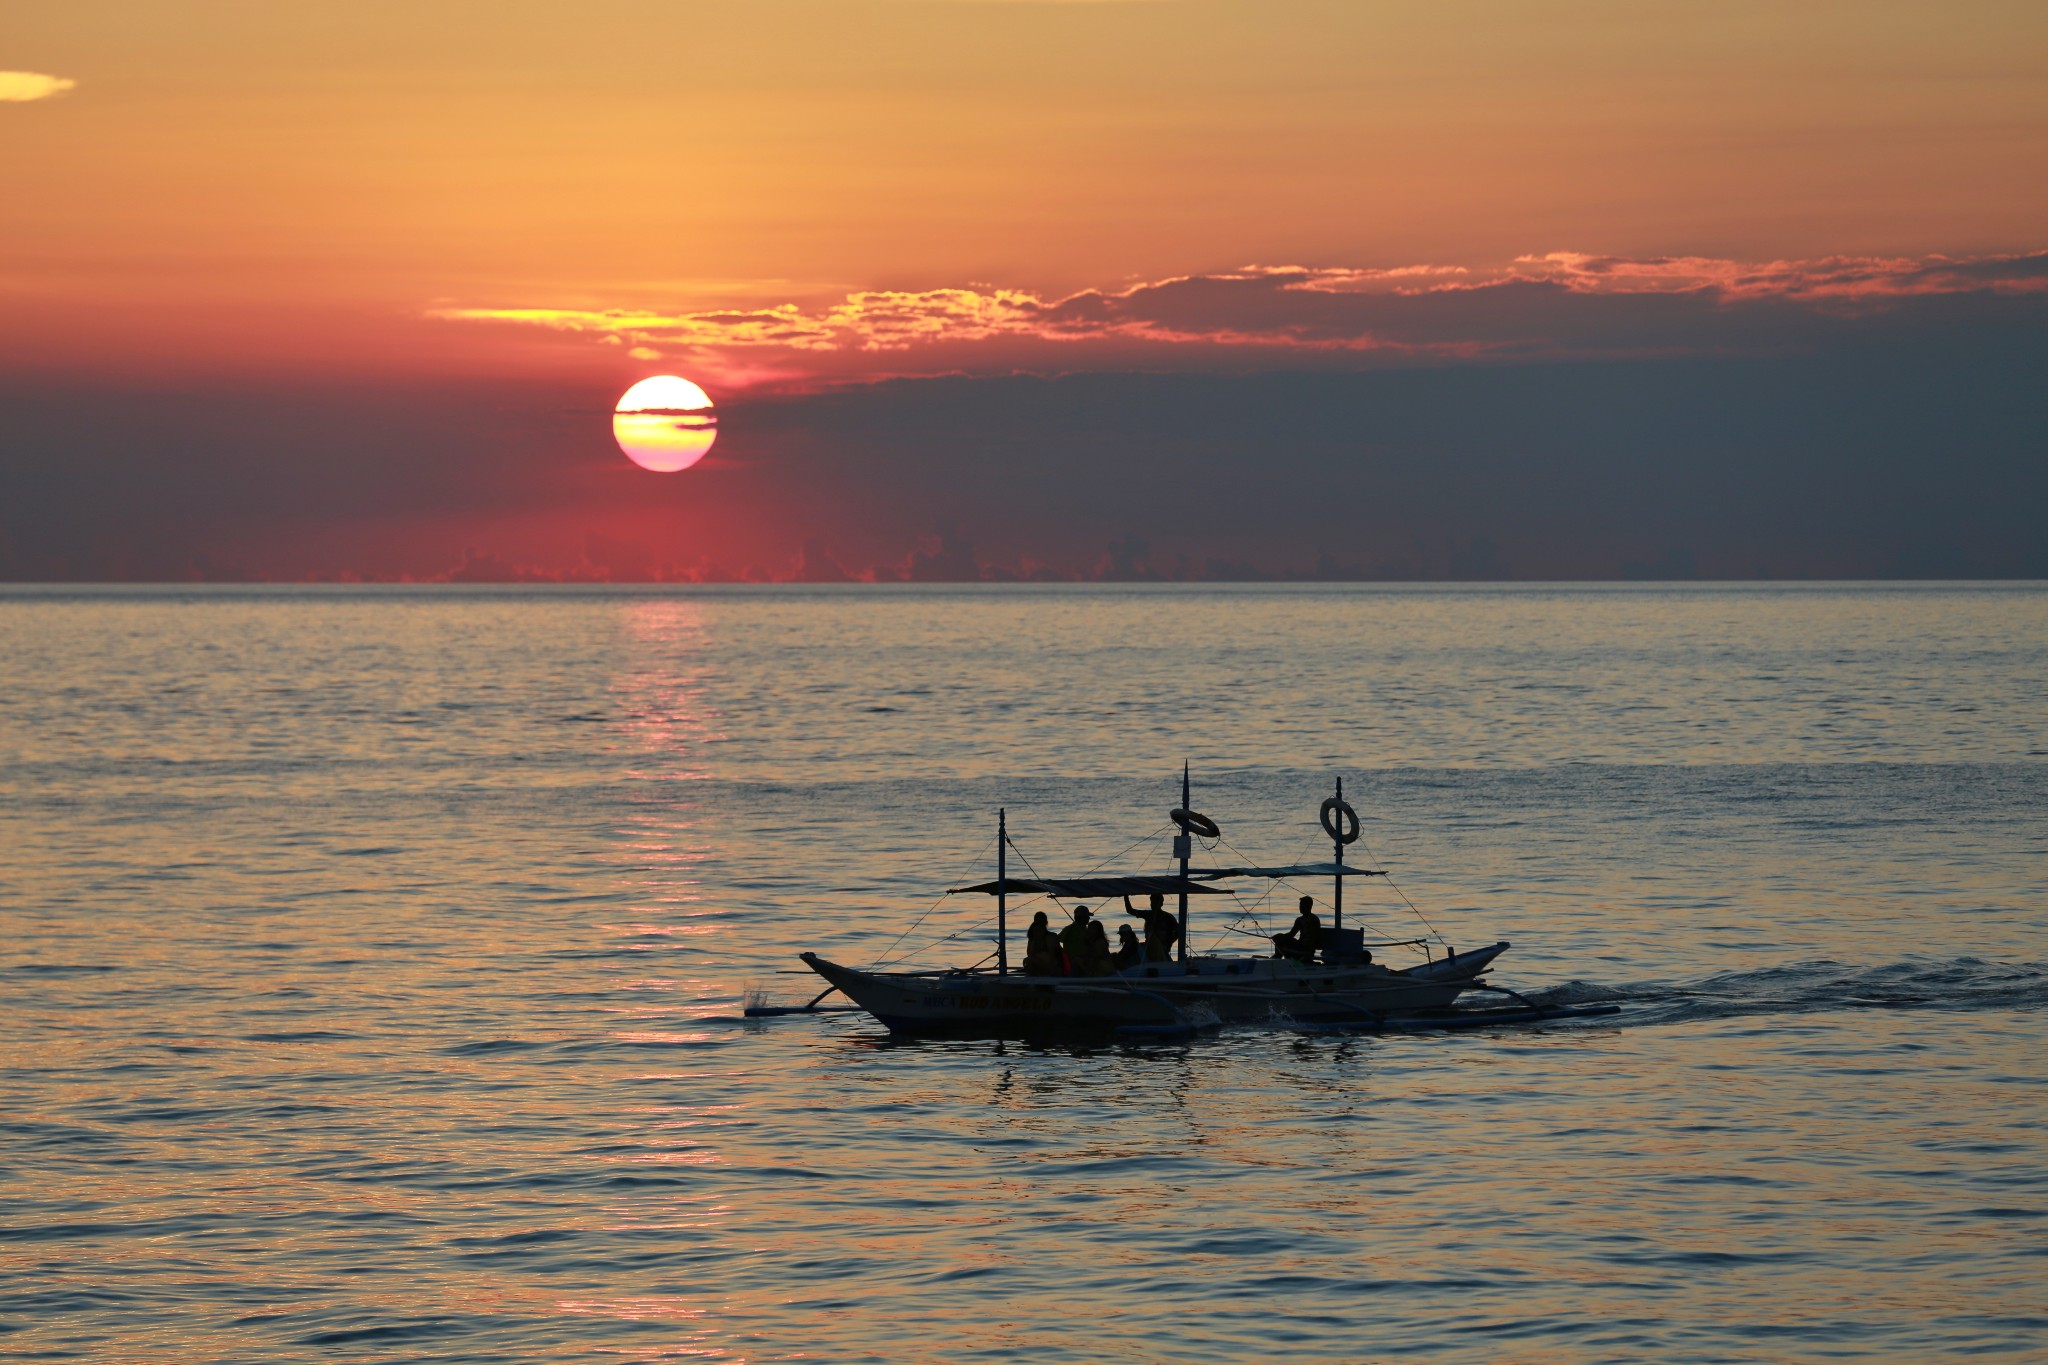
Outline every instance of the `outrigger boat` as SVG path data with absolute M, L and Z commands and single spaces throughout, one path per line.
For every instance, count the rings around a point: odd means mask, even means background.
M 1228 1023 L 1273 1023 L 1319 1031 L 1408 1031 L 1469 1028 L 1616 1013 L 1614 1006 L 1543 1006 L 1481 978 L 1509 943 L 1437 955 L 1429 938 L 1367 945 L 1362 930 L 1343 926 L 1343 897 L 1346 878 L 1385 878 L 1385 871 L 1346 864 L 1345 849 L 1359 837 L 1359 819 L 1337 783 L 1336 794 L 1322 804 L 1320 823 L 1333 842 L 1330 862 L 1192 869 L 1193 838 L 1215 839 L 1221 833 L 1213 820 L 1191 809 L 1188 774 L 1184 767 L 1180 805 L 1170 812 L 1176 873 L 1153 876 L 1014 877 L 1009 874 L 1007 812 L 998 811 L 996 879 L 953 891 L 991 895 L 997 904 L 994 964 L 921 971 L 860 970 L 805 952 L 799 958 L 828 985 L 804 1007 L 749 1006 L 749 1017 L 822 1011 L 819 1002 L 837 990 L 894 1033 L 1008 1035 L 1077 1031 L 1129 1035 L 1181 1035 Z M 1177 898 L 1180 931 L 1173 959 L 1147 961 L 1101 976 L 1034 975 L 1011 966 L 1009 933 L 1012 896 L 1097 901 L 1155 894 Z M 1189 907 L 1192 897 L 1237 894 L 1221 882 L 1330 877 L 1332 923 L 1323 930 L 1318 958 L 1187 953 Z M 1426 960 L 1397 970 L 1373 960 L 1370 947 L 1422 948 Z M 1513 1003 L 1497 1009 L 1458 1007 L 1459 998 L 1472 991 L 1507 996 Z

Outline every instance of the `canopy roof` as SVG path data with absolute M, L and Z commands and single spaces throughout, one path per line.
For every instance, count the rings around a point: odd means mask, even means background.
M 1272 879 L 1300 877 L 1330 877 L 1340 875 L 1351 877 L 1384 876 L 1386 872 L 1331 862 L 1318 862 L 1272 866 L 1240 867 L 1209 870 L 1199 874 L 1210 880 L 1228 877 L 1250 877 Z
M 1000 892 L 1045 894 L 1063 899 L 1086 898 L 1107 898 L 1132 895 L 1236 894 L 1228 890 L 1173 875 L 1157 876 L 1117 876 L 1056 879 L 1024 879 L 1012 877 L 952 890 L 995 895 Z

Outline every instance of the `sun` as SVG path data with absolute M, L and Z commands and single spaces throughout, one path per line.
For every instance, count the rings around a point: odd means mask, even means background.
M 654 472 L 678 472 L 694 465 L 711 449 L 717 434 L 712 400 L 699 385 L 678 376 L 658 375 L 634 383 L 616 403 L 613 427 L 615 439 L 623 452 L 639 466 Z

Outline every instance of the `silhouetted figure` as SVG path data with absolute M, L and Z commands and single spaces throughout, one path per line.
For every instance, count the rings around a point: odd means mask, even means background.
M 1027 943 L 1024 964 L 1025 973 L 1031 975 L 1061 976 L 1066 974 L 1065 964 L 1057 935 L 1050 929 L 1047 915 L 1042 911 L 1036 913 L 1027 932 Z
M 1086 939 L 1088 952 L 1084 975 L 1110 975 L 1114 970 L 1114 959 L 1108 944 L 1105 926 L 1099 921 L 1091 920 L 1087 927 Z
M 1067 971 L 1076 976 L 1095 976 L 1087 967 L 1087 925 L 1094 923 L 1094 913 L 1084 905 L 1077 905 L 1073 910 L 1073 921 L 1059 932 L 1059 947 L 1067 956 Z
M 1137 910 L 1130 905 L 1129 896 L 1124 897 L 1125 912 L 1140 918 L 1145 926 L 1145 959 L 1151 962 L 1171 961 L 1173 948 L 1181 936 L 1177 917 L 1164 909 L 1164 895 L 1152 892 L 1147 910 Z
M 1114 955 L 1114 965 L 1120 971 L 1137 965 L 1144 960 L 1144 950 L 1133 928 L 1128 925 L 1121 925 L 1118 930 L 1119 938 L 1119 946 Z
M 1289 932 L 1272 936 L 1276 958 L 1289 958 L 1304 962 L 1311 962 L 1321 945 L 1321 923 L 1313 908 L 1313 899 L 1303 895 L 1299 901 L 1299 914 Z

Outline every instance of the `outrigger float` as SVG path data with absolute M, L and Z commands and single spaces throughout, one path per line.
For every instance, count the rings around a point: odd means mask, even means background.
M 1458 953 L 1437 937 L 1367 944 L 1362 930 L 1343 927 L 1345 879 L 1386 877 L 1386 871 L 1346 864 L 1345 851 L 1359 836 L 1359 820 L 1337 783 L 1336 794 L 1322 803 L 1320 823 L 1332 842 L 1331 861 L 1271 866 L 1229 866 L 1197 870 L 1191 866 L 1194 838 L 1215 839 L 1221 834 L 1215 822 L 1191 808 L 1188 775 L 1184 767 L 1180 805 L 1170 812 L 1177 872 L 1158 876 L 1012 877 L 1006 810 L 998 812 L 996 879 L 953 891 L 990 895 L 996 900 L 994 964 L 921 971 L 860 970 L 805 952 L 799 957 L 828 987 L 805 1006 L 749 1005 L 747 1017 L 862 1010 L 895 1033 L 1013 1036 L 1052 1033 L 1179 1037 L 1226 1024 L 1260 1023 L 1320 1032 L 1406 1032 L 1468 1029 L 1615 1014 L 1617 1006 L 1545 1006 L 1481 979 L 1486 969 L 1511 946 L 1505 941 Z M 1101 976 L 1040 976 L 1011 967 L 1009 923 L 1012 897 L 1097 901 L 1155 894 L 1177 898 L 1180 931 L 1173 960 L 1147 961 Z M 1187 954 L 1190 899 L 1238 892 L 1222 882 L 1297 880 L 1331 878 L 1331 924 L 1322 930 L 1320 961 L 1274 956 Z M 1426 960 L 1397 970 L 1372 960 L 1371 947 L 1419 948 Z M 1506 997 L 1507 1005 L 1479 1009 L 1457 1003 L 1470 992 Z M 851 1007 L 820 1005 L 834 991 L 854 1002 Z

